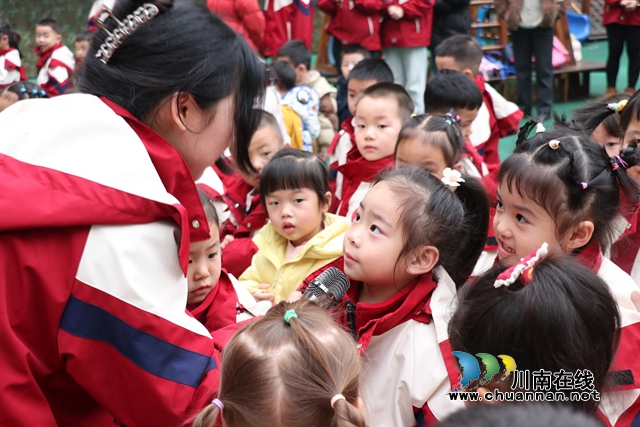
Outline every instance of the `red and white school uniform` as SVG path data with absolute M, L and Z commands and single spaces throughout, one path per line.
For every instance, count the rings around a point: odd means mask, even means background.
M 266 25 L 262 44 L 260 47 L 260 53 L 265 57 L 275 56 L 283 45 L 289 41 L 294 40 L 299 40 L 305 43 L 308 49 L 312 50 L 313 32 L 313 3 L 309 0 L 266 0 L 264 4 L 264 13 Z
M 209 227 L 189 170 L 173 146 L 126 111 L 110 101 L 86 94 L 73 94 L 48 100 L 33 99 L 15 104 L 0 115 L 0 272 L 0 293 L 3 299 L 0 321 L 2 348 L 0 355 L 0 420 L 1 425 L 68 425 L 112 426 L 114 421 L 132 426 L 182 425 L 211 401 L 219 382 L 214 343 L 207 329 L 186 312 L 189 243 L 209 237 Z M 173 236 L 178 229 L 182 229 L 179 245 Z
M 206 327 L 211 334 L 220 329 L 255 317 L 264 315 L 272 306 L 271 302 L 265 301 L 257 302 L 244 286 L 240 285 L 236 278 L 229 274 L 223 269 L 219 280 L 207 296 L 200 304 L 186 307 L 195 318 Z
M 324 12 L 332 17 L 326 29 L 327 32 L 339 41 L 342 45 L 353 44 L 359 44 L 369 51 L 378 51 L 381 49 L 380 32 L 380 11 L 385 7 L 384 3 L 378 0 L 344 0 L 337 2 L 334 0 L 319 0 L 318 7 Z
M 6 49 L 0 49 L 0 90 L 5 88 L 18 81 L 24 81 L 28 79 L 27 75 L 23 66 L 22 65 L 19 51 L 13 48 Z
M 630 427 L 640 422 L 640 360 L 637 355 L 640 344 L 640 289 L 630 276 L 623 271 L 611 261 L 602 255 L 599 244 L 595 241 L 591 243 L 576 256 L 576 261 L 588 267 L 598 274 L 608 285 L 612 295 L 617 302 L 621 319 L 620 340 L 611 369 L 617 375 L 611 375 L 614 382 L 613 391 L 604 393 L 600 408 L 608 420 L 608 426 L 617 427 Z
M 370 188 L 373 178 L 381 171 L 387 168 L 392 168 L 394 164 L 394 156 L 389 156 L 372 162 L 365 159 L 355 146 L 348 155 L 346 163 L 338 167 L 338 173 L 342 175 L 342 185 L 336 188 L 336 197 L 340 202 L 335 213 L 351 220 L 360 203 Z
M 35 50 L 38 57 L 37 66 L 38 73 L 37 78 L 37 84 L 42 87 L 49 96 L 52 97 L 63 94 L 71 88 L 71 77 L 75 68 L 75 61 L 73 53 L 65 46 L 60 42 L 50 49 L 43 52 L 38 46 Z
M 507 100 L 501 95 L 490 85 L 486 84 L 482 75 L 477 75 L 474 81 L 482 93 L 483 99 L 483 103 L 479 110 L 476 118 L 472 124 L 472 129 L 470 138 L 473 145 L 489 168 L 491 170 L 499 168 L 500 160 L 498 149 L 499 139 L 506 136 L 512 135 L 518 132 L 520 122 L 524 115 L 523 111 L 518 108 L 516 104 Z
M 637 204 L 627 219 L 621 218 L 623 224 L 624 230 L 622 234 L 614 244 L 611 251 L 612 261 L 622 269 L 626 273 L 630 275 L 636 284 L 640 285 L 640 205 Z
M 341 129 L 334 137 L 331 144 L 328 149 L 329 159 L 330 182 L 329 183 L 331 191 L 335 195 L 337 189 L 342 187 L 343 176 L 338 171 L 338 167 L 346 163 L 348 153 L 356 146 L 353 122 L 353 117 L 351 114 L 341 125 Z M 331 212 L 336 212 L 339 202 L 338 197 L 332 197 L 332 203 Z
M 357 302 L 361 282 L 351 281 L 351 285 L 341 303 L 335 310 L 337 321 L 355 337 L 360 352 L 366 360 L 367 367 L 361 377 L 361 396 L 364 402 L 367 424 L 372 427 L 405 426 L 431 426 L 452 412 L 464 408 L 464 403 L 450 400 L 447 394 L 454 386 L 459 385 L 459 374 L 453 358 L 448 338 L 448 321 L 456 291 L 455 285 L 443 267 L 436 267 L 433 271 L 418 278 L 384 302 L 373 304 Z M 327 267 L 335 267 L 343 271 L 344 266 L 342 257 L 317 272 L 305 281 L 305 285 Z

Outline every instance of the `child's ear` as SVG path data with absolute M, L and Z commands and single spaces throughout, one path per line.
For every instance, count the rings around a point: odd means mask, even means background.
M 459 162 L 455 164 L 454 167 L 455 170 L 460 171 L 462 170 L 462 164 Z
M 423 246 L 414 252 L 408 260 L 407 270 L 410 275 L 421 275 L 430 272 L 436 265 L 439 260 L 439 250 L 433 246 Z
M 462 72 L 463 74 L 472 79 L 475 79 L 473 70 L 472 70 L 469 68 L 465 68 Z
M 328 212 L 329 208 L 330 208 L 332 199 L 332 195 L 330 191 L 327 191 L 325 194 L 324 199 L 321 203 L 321 209 L 323 214 Z
M 56 39 L 56 43 L 57 43 L 61 42 L 62 38 L 60 34 L 56 34 L 55 39 Z
M 593 222 L 589 221 L 582 221 L 571 230 L 569 239 L 568 239 L 566 244 L 568 251 L 572 251 L 576 249 L 580 248 L 588 244 L 593 234 L 594 230 L 594 226 Z

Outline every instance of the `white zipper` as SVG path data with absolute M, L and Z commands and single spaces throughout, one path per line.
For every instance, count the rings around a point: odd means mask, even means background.
M 374 34 L 374 29 L 372 20 L 370 16 L 367 16 L 367 19 L 369 27 L 370 32 L 370 36 L 373 36 Z
M 290 41 L 292 40 L 291 29 L 291 22 L 287 22 L 286 24 L 287 36 L 287 40 Z
M 415 19 L 416 28 L 416 32 L 419 33 L 421 32 L 420 24 L 420 20 L 419 19 Z

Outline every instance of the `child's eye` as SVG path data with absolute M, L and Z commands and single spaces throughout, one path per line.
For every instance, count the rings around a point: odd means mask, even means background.
M 618 142 L 607 142 L 606 145 L 607 148 L 612 148 L 617 147 L 621 144 Z
M 304 201 L 304 199 L 300 198 L 296 198 L 298 199 L 294 199 L 294 203 L 300 203 Z
M 383 129 L 387 127 L 387 125 L 382 124 L 378 126 L 380 129 Z
M 381 231 L 379 227 L 375 225 L 371 225 L 370 227 L 370 231 L 375 234 L 381 234 Z
M 357 124 L 357 128 L 362 129 L 364 129 L 365 126 L 361 124 Z
M 210 259 L 215 259 L 213 258 L 217 257 L 218 253 L 212 253 L 208 255 L 209 260 Z
M 496 209 L 502 210 L 504 207 L 501 201 L 499 199 L 497 202 Z
M 189 259 L 189 263 L 188 261 L 189 265 L 193 264 L 193 260 L 191 259 Z
M 516 220 L 521 223 L 528 223 L 528 221 L 521 214 L 517 214 L 516 216 Z
M 360 217 L 359 213 L 356 213 L 354 217 L 353 222 L 359 222 L 360 218 Z
M 272 201 L 267 203 L 269 204 L 268 205 L 272 206 L 276 206 L 280 203 L 276 201 Z

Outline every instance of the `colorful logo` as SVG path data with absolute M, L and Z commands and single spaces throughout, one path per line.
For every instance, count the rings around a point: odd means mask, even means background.
M 487 384 L 493 377 L 501 371 L 501 367 L 498 358 L 503 364 L 505 377 L 508 377 L 517 367 L 515 360 L 511 356 L 505 355 L 497 355 L 498 359 L 491 354 L 483 353 L 479 353 L 475 355 L 459 351 L 451 352 L 457 359 L 461 371 L 460 380 L 460 386 L 468 388 L 471 383 L 479 379 L 479 385 Z M 483 372 L 485 373 L 482 379 L 479 378 Z M 484 365 L 484 369 L 481 369 L 480 364 Z

